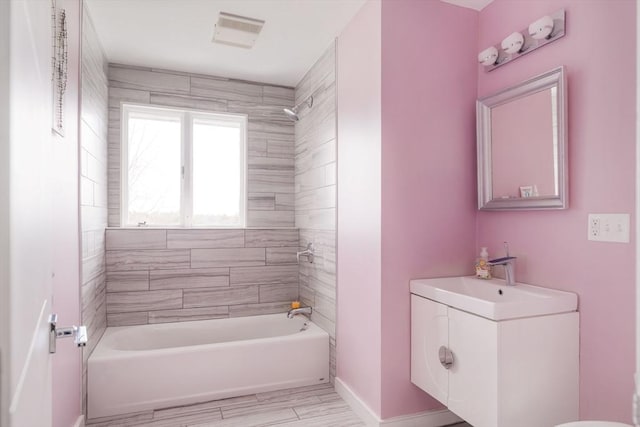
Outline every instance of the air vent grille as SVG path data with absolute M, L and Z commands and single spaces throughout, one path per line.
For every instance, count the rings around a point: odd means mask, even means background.
M 264 25 L 265 21 L 222 12 L 220 12 L 218 20 L 216 24 L 212 42 L 246 48 L 253 48 L 258 36 Z

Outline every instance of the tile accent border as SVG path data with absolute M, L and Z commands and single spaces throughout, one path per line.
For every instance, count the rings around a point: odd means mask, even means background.
M 463 422 L 462 419 L 450 411 L 446 409 L 430 411 L 390 418 L 382 420 L 338 377 L 336 377 L 334 386 L 337 393 L 363 421 L 369 427 L 378 427 L 382 426 L 389 427 L 440 427 Z

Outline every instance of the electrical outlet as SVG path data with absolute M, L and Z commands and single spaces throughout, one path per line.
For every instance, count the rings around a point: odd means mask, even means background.
M 630 214 L 588 214 L 588 240 L 606 242 L 610 242 L 629 243 Z
M 600 217 L 592 214 L 590 214 L 589 217 L 589 240 L 599 240 L 600 232 Z

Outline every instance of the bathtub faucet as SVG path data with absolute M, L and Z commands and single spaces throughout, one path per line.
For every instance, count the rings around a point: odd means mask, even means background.
M 305 256 L 310 264 L 314 262 L 314 251 L 315 251 L 313 243 L 308 243 L 305 250 L 297 252 L 297 258 L 298 264 L 300 261 L 300 256 Z
M 311 315 L 312 313 L 312 307 L 300 307 L 302 308 L 297 308 L 289 310 L 287 314 L 287 318 L 292 319 L 295 315 L 300 314 L 304 314 Z

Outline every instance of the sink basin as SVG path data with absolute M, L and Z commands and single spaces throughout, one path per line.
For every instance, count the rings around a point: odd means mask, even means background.
M 504 320 L 577 311 L 577 294 L 520 283 L 513 286 L 507 286 L 504 280 L 498 279 L 484 280 L 471 277 L 452 277 L 410 280 L 410 293 L 468 312 L 493 320 Z

